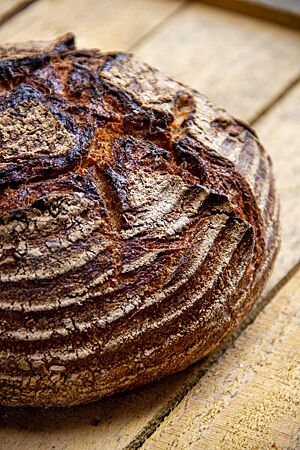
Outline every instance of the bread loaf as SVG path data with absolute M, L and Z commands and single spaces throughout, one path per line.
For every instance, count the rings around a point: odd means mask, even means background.
M 0 317 L 0 403 L 7 405 L 70 405 L 89 401 L 144 384 L 183 369 L 216 348 L 240 323 L 258 298 L 270 273 L 278 248 L 278 203 L 273 180 L 271 162 L 253 130 L 247 125 L 211 103 L 205 96 L 173 80 L 129 54 L 75 49 L 73 36 L 69 34 L 52 42 L 35 42 L 2 46 L 0 52 Z

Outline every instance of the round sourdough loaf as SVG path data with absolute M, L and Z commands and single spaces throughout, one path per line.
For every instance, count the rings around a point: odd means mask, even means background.
M 52 42 L 34 42 L 1 46 L 0 52 L 0 290 L 0 403 L 7 405 L 68 405 L 95 400 L 103 396 L 138 386 L 182 369 L 215 349 L 240 323 L 258 298 L 270 273 L 278 247 L 278 201 L 275 193 L 270 159 L 252 129 L 213 104 L 203 95 L 173 80 L 129 54 L 74 49 L 74 36 L 69 34 Z

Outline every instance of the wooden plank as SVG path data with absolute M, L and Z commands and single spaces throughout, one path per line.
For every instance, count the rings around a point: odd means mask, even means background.
M 300 29 L 300 4 L 299 0 L 202 0 L 202 2 L 222 7 L 223 8 L 227 8 L 234 11 L 238 11 L 242 13 L 268 20 L 281 24 L 298 29 Z
M 23 13 L 18 15 L 2 26 L 0 30 L 0 42 L 12 41 L 17 42 L 33 39 L 49 39 L 69 31 L 75 32 L 79 46 L 91 48 L 100 48 L 106 50 L 127 49 L 153 28 L 175 11 L 184 2 L 180 0 L 101 0 L 74 1 L 70 0 L 41 0 L 28 7 Z
M 191 3 L 181 14 L 175 15 L 151 37 L 142 42 L 134 49 L 141 58 L 156 66 L 178 79 L 183 81 L 211 97 L 216 103 L 228 108 L 231 112 L 248 120 L 253 120 L 260 111 L 270 100 L 278 95 L 281 90 L 299 75 L 300 67 L 300 34 L 296 31 L 277 26 L 273 24 L 198 3 Z
M 191 375 L 189 371 L 186 375 L 176 374 L 164 380 L 134 391 L 102 400 L 92 404 L 69 408 L 63 408 L 43 410 L 26 408 L 20 409 L 12 409 L 0 407 L 0 448 L 4 450 L 32 450 L 41 449 L 70 450 L 93 450 L 106 449 L 120 450 L 129 445 L 135 436 L 157 413 L 159 409 L 166 406 L 167 402 L 175 397 L 180 391 L 185 375 L 186 379 Z
M 233 113 L 241 116 L 245 119 L 251 120 L 300 73 L 300 34 L 294 31 L 283 29 L 277 26 L 197 3 L 191 3 L 177 14 L 173 14 L 184 2 L 177 0 L 116 0 L 112 2 L 92 0 L 75 3 L 71 0 L 41 0 L 0 28 L 0 42 L 29 39 L 46 39 L 68 31 L 74 31 L 78 38 L 78 45 L 85 47 L 98 47 L 105 50 L 112 49 L 133 49 L 145 60 L 157 66 L 210 96 L 218 103 L 226 107 Z M 173 17 L 153 34 L 148 33 L 171 13 Z
M 239 449 L 297 449 L 300 445 L 300 321 L 299 299 L 300 293 L 300 269 L 296 274 L 265 309 L 215 365 L 186 396 L 178 406 L 168 417 L 142 448 L 146 450 L 189 449 L 220 449 L 224 450 Z
M 0 24 L 4 22 L 6 20 L 11 17 L 16 13 L 20 11 L 35 0 L 0 0 Z
M 280 196 L 281 210 L 281 226 L 282 242 L 281 247 L 272 276 L 267 287 L 270 288 L 280 281 L 283 275 L 297 263 L 300 257 L 300 212 L 299 203 L 300 181 L 300 132 L 299 128 L 300 118 L 300 82 L 291 91 L 266 114 L 261 118 L 255 126 L 265 146 L 269 151 L 273 159 L 276 182 Z
M 2 409 L 2 422 L 9 422 L 9 427 L 0 431 L 0 448 L 29 450 L 37 448 L 76 449 L 87 449 L 106 448 L 120 449 L 129 444 L 137 434 L 147 432 L 150 420 L 154 424 L 174 403 L 177 397 L 181 397 L 183 391 L 189 388 L 203 367 L 203 363 L 199 363 L 186 371 L 142 389 L 101 401 L 92 405 L 87 405 L 76 408 L 45 411 L 12 410 Z M 280 75 L 280 82 L 265 95 L 255 97 L 255 107 L 247 117 L 253 117 L 253 111 L 259 111 L 265 107 L 279 91 L 279 84 L 282 90 L 298 72 L 298 61 L 294 62 L 297 53 L 295 49 L 299 38 L 294 32 L 284 30 L 282 36 L 286 46 L 285 52 L 289 57 L 284 56 L 286 65 L 286 76 Z M 226 12 L 220 16 L 215 28 L 225 27 L 228 35 L 230 27 L 238 28 L 240 33 L 236 35 L 236 45 L 246 46 L 247 38 L 241 39 L 243 26 L 237 26 L 237 15 L 232 23 Z M 243 84 L 242 76 L 246 73 L 244 68 L 240 77 L 236 76 L 226 82 L 223 87 L 226 91 L 230 88 L 237 104 L 242 89 L 239 83 Z M 295 259 L 296 249 L 290 247 L 287 266 L 281 268 L 277 275 L 281 278 L 285 275 Z M 98 38 L 88 35 L 89 27 L 85 24 L 85 29 L 82 33 L 83 45 L 94 46 L 92 39 L 100 43 L 99 33 Z M 276 52 L 264 53 L 264 58 L 259 54 L 260 60 L 271 64 L 272 55 L 284 53 L 284 46 L 276 47 Z M 17 32 L 22 33 L 22 27 L 28 26 L 32 16 L 25 11 L 27 19 L 20 22 L 13 19 L 13 23 L 17 23 Z M 262 83 L 263 73 L 263 65 L 259 65 L 260 75 L 252 79 L 251 89 L 256 89 L 257 79 Z M 298 125 L 293 124 L 289 129 L 289 133 L 299 139 Z M 238 72 L 237 68 L 241 61 L 230 56 L 227 60 L 235 67 L 234 73 Z M 264 43 L 265 35 L 260 30 L 258 25 L 259 21 L 255 21 L 255 30 L 261 37 L 260 46 Z M 228 47 L 216 46 L 219 52 L 216 57 L 222 59 L 222 52 L 232 50 Z M 282 152 L 270 149 L 279 166 Z M 256 46 L 252 46 L 247 55 L 248 59 L 256 57 Z M 294 215 L 288 210 L 289 215 L 284 217 L 284 221 L 292 223 Z M 198 44 L 197 38 L 193 39 L 193 29 L 190 38 L 196 45 L 194 54 L 197 54 Z M 286 139 L 278 130 L 280 137 L 279 147 L 285 144 Z M 204 74 L 204 80 L 210 78 L 205 71 L 198 71 L 198 78 Z M 212 35 L 217 31 L 207 26 L 206 31 Z M 215 66 L 214 56 L 212 60 L 213 67 L 208 73 L 213 73 Z M 161 54 L 162 58 L 167 58 L 167 48 L 165 52 Z M 296 162 L 292 161 L 289 166 L 290 170 Z M 200 11 L 211 10 L 204 6 Z M 247 109 L 243 108 L 244 118 L 247 113 Z M 184 19 L 186 12 L 184 11 L 180 15 Z M 68 14 L 64 18 L 68 26 Z M 191 64 L 186 66 L 191 73 Z M 288 68 L 291 61 L 293 70 Z M 34 37 L 46 37 L 42 34 Z M 176 38 L 174 46 L 179 44 Z M 276 121 L 274 127 L 280 126 Z M 281 195 L 289 195 L 282 191 Z M 292 97 L 289 96 L 288 106 Z M 14 36 L 13 30 L 9 36 Z M 268 289 L 274 285 L 274 280 Z M 18 427 L 21 422 L 24 427 Z M 222 98 L 221 91 L 217 91 Z M 285 185 L 280 189 L 287 189 Z M 163 28 L 168 27 L 168 23 Z

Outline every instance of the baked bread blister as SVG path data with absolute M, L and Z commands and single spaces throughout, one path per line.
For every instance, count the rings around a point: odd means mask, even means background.
M 278 201 L 274 188 L 271 162 L 254 131 L 247 125 L 211 103 L 205 96 L 173 80 L 129 54 L 75 49 L 73 36 L 69 33 L 53 42 L 35 42 L 2 46 L 0 52 L 0 310 L 0 403 L 7 405 L 70 405 L 89 401 L 144 384 L 183 369 L 216 348 L 242 321 L 260 295 L 272 268 L 279 244 Z

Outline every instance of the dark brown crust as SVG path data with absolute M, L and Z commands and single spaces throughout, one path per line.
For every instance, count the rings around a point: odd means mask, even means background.
M 76 51 L 72 35 L 67 35 L 52 43 L 33 43 L 3 47 L 0 51 L 0 146 L 0 403 L 7 405 L 68 405 L 85 402 L 140 385 L 182 369 L 213 350 L 235 329 L 252 307 L 266 283 L 278 249 L 278 201 L 275 193 L 270 159 L 251 128 L 210 103 L 206 97 L 166 77 L 158 71 L 126 54 L 102 54 L 95 50 Z

